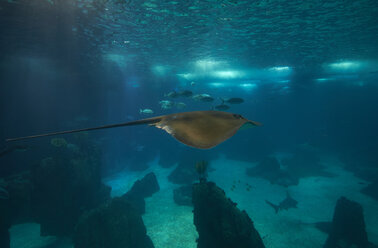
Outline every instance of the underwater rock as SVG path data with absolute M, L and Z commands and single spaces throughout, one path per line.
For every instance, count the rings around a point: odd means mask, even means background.
M 35 221 L 34 207 L 32 198 L 34 194 L 34 186 L 31 180 L 31 175 L 30 171 L 25 171 L 25 172 L 13 175 L 5 179 L 6 183 L 5 187 L 8 193 L 9 199 L 9 203 L 11 207 L 11 219 L 13 224 L 29 222 Z
M 168 177 L 168 180 L 176 184 L 190 184 L 195 181 L 198 177 L 198 175 L 195 169 L 195 162 L 181 161 L 178 165 L 171 173 Z
M 11 226 L 11 206 L 9 198 L 9 194 L 8 197 L 0 197 L 0 247 L 5 248 L 9 248 L 10 246 L 10 238 L 9 229 Z M 0 187 L 1 191 L 7 192 L 6 190 Z
M 341 154 L 339 157 L 340 161 L 344 164 L 345 169 L 352 172 L 355 176 L 367 181 L 372 182 L 376 181 L 378 177 L 378 170 L 377 163 L 378 165 L 378 160 L 377 156 L 371 156 L 371 154 L 376 154 L 372 151 L 368 149 L 363 151 L 360 150 Z
M 332 228 L 332 222 L 328 222 L 324 221 L 322 222 L 317 222 L 313 223 L 316 228 L 321 231 L 327 234 L 329 234 L 331 232 Z
M 144 198 L 152 196 L 152 195 L 160 190 L 160 188 L 156 177 L 154 173 L 151 172 L 144 176 L 141 180 L 137 180 L 129 191 L 122 196 L 124 198 L 131 202 L 133 206 L 137 209 L 140 214 L 144 214 L 145 212 L 145 203 Z
M 208 162 L 208 161 L 203 160 L 201 161 L 197 161 L 195 165 L 195 169 L 199 177 L 199 182 L 206 182 L 207 180 L 208 175 L 207 171 L 209 163 Z
M 141 180 L 137 180 L 127 194 L 129 195 L 138 196 L 144 198 L 152 196 L 152 195 L 160 190 L 160 189 L 156 176 L 153 172 L 146 174 Z
M 211 172 L 212 170 L 210 161 L 218 156 L 216 154 L 201 150 L 189 150 L 187 149 L 182 151 L 179 155 L 179 159 L 177 167 L 174 169 L 168 177 L 168 180 L 176 184 L 182 184 L 186 185 L 191 183 L 198 179 L 198 174 L 195 168 L 196 163 L 200 161 L 208 161 L 210 166 L 207 166 L 207 172 Z
M 328 237 L 324 246 L 324 248 L 333 248 L 338 247 L 342 248 L 353 247 L 361 248 L 374 247 L 371 243 L 369 243 L 366 231 L 362 206 L 358 202 L 351 201 L 344 197 L 340 197 L 337 202 L 336 205 L 332 222 L 332 226 Z
M 98 157 L 88 156 L 79 156 L 74 159 L 69 159 L 59 156 L 46 158 L 34 169 L 32 178 L 34 186 L 33 203 L 35 207 L 36 220 L 41 226 L 41 235 L 70 236 L 73 232 L 75 226 L 79 218 L 84 211 L 95 207 L 102 203 L 110 197 L 110 188 L 101 183 L 100 172 L 100 163 Z
M 142 218 L 128 201 L 122 197 L 117 197 L 95 209 L 83 214 L 76 228 L 73 240 L 74 240 L 75 248 L 109 248 L 153 248 L 154 246 L 150 238 L 146 233 L 146 229 L 144 224 Z
M 135 209 L 138 213 L 138 214 L 142 215 L 145 214 L 145 202 L 144 198 L 132 195 L 128 195 L 127 193 L 122 196 L 122 197 L 130 203 Z
M 378 177 L 378 168 L 377 166 L 378 162 L 376 159 L 370 158 L 373 156 L 365 155 L 367 156 L 363 156 L 360 154 L 356 154 L 352 153 L 353 157 L 350 153 L 349 155 L 343 154 L 344 155 L 339 157 L 340 161 L 344 164 L 344 168 L 349 171 L 351 172 L 357 177 L 367 181 L 372 182 L 376 181 Z
M 372 183 L 362 189 L 361 188 L 361 193 L 362 193 L 371 197 L 377 200 L 378 200 L 378 181 L 376 181 Z
M 322 176 L 325 177 L 334 177 L 334 174 L 325 171 L 325 166 L 320 163 L 320 158 L 316 151 L 307 147 L 301 147 L 298 148 L 293 157 L 284 159 L 282 159 L 282 165 L 286 166 L 286 170 L 289 175 L 295 178 L 310 177 Z
M 286 187 L 293 185 L 298 185 L 299 181 L 299 179 L 288 174 L 287 172 L 280 169 L 280 165 L 278 161 L 275 157 L 267 157 L 258 163 L 258 165 L 254 167 L 246 169 L 246 173 L 248 176 L 255 177 L 260 177 L 265 179 L 269 181 L 270 183 L 280 185 Z
M 192 185 L 186 185 L 175 189 L 173 191 L 174 200 L 177 205 L 181 205 L 192 206 Z
M 236 204 L 226 197 L 224 191 L 211 182 L 205 183 L 198 183 L 193 186 L 194 223 L 199 235 L 197 242 L 197 248 L 261 248 L 265 247 L 259 234 L 255 228 L 252 221 L 245 211 L 240 211 L 236 206 Z

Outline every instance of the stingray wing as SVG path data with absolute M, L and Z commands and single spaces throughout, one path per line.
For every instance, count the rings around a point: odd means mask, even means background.
M 220 119 L 216 116 L 212 116 L 206 115 L 204 119 L 199 116 L 194 116 L 192 117 L 187 115 L 185 116 L 174 116 L 174 118 L 168 118 L 154 125 L 164 130 L 179 141 L 189 146 L 202 149 L 209 149 L 221 143 L 234 135 L 245 122 L 246 121 L 231 122 Z

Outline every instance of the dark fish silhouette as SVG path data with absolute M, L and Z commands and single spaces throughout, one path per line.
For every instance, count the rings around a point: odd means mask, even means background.
M 147 124 L 164 130 L 180 142 L 192 147 L 202 149 L 209 149 L 223 142 L 231 137 L 243 126 L 257 126 L 262 125 L 257 122 L 248 120 L 238 114 L 234 114 L 226 112 L 216 111 L 195 111 L 193 112 L 186 112 L 166 115 L 128 122 L 97 127 L 65 131 L 42 134 L 17 138 L 8 139 L 5 141 L 14 141 L 62 134 L 111 128 L 126 126 Z
M 198 94 L 193 96 L 192 95 L 192 99 L 196 101 L 205 102 L 210 102 L 214 101 L 214 98 L 207 94 Z
M 191 97 L 193 95 L 192 91 L 188 90 L 184 90 L 180 92 L 177 94 L 184 97 Z
M 185 97 L 191 97 L 193 95 L 192 91 L 188 90 L 184 90 L 179 92 L 175 91 L 172 91 L 167 94 L 163 95 L 166 97 L 176 98 L 180 96 Z
M 4 156 L 11 153 L 15 151 L 26 151 L 29 147 L 25 145 L 14 145 L 6 147 L 0 151 L 0 157 Z
M 277 205 L 270 202 L 266 200 L 265 200 L 267 204 L 274 208 L 275 212 L 277 213 L 281 210 L 287 210 L 291 208 L 297 208 L 297 206 L 298 202 L 290 196 L 288 192 L 287 191 L 286 198 Z
M 221 111 L 226 110 L 227 110 L 231 107 L 230 106 L 223 104 L 219 105 L 218 105 L 214 107 L 216 109 Z
M 226 102 L 226 103 L 233 104 L 240 104 L 244 102 L 245 101 L 241 98 L 231 98 L 225 99 L 219 98 L 222 100 L 222 104 Z
M 180 95 L 175 91 L 172 91 L 164 95 L 166 97 L 176 98 Z

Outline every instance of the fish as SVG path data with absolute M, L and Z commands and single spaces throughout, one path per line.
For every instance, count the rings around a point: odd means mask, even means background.
M 196 101 L 208 102 L 212 102 L 214 99 L 214 98 L 207 94 L 199 94 L 195 95 L 191 98 Z
M 187 97 L 191 97 L 193 95 L 192 91 L 188 90 L 184 90 L 178 93 L 179 96 Z
M 164 130 L 178 141 L 188 146 L 199 149 L 209 149 L 216 146 L 230 138 L 242 127 L 248 127 L 261 126 L 262 124 L 258 122 L 249 120 L 243 117 L 242 115 L 219 111 L 194 111 L 190 112 L 184 112 L 160 116 L 133 121 L 96 127 L 72 130 L 48 133 L 16 138 L 12 138 L 5 140 L 8 142 L 16 141 L 34 138 L 72 133 L 119 127 L 125 126 L 140 125 L 146 124 Z
M 1 150 L 0 153 L 0 157 L 1 157 L 14 152 L 16 151 L 20 151 L 23 152 L 28 150 L 29 148 L 29 147 L 25 145 L 20 144 L 18 145 L 8 146 Z
M 179 95 L 176 91 L 172 91 L 166 94 L 163 95 L 166 97 L 177 98 Z
M 290 195 L 287 191 L 286 196 L 286 198 L 277 205 L 270 202 L 266 200 L 265 200 L 267 204 L 274 208 L 275 212 L 277 213 L 281 210 L 287 210 L 291 208 L 297 208 L 297 206 L 298 202 L 290 196 Z
M 227 110 L 231 107 L 230 106 L 223 104 L 219 105 L 218 105 L 214 107 L 216 109 L 222 111 L 223 110 Z
M 182 102 L 179 102 L 175 104 L 176 108 L 178 109 L 182 109 L 186 107 L 186 104 Z
M 182 97 L 191 97 L 193 94 L 193 92 L 189 90 L 185 90 L 178 92 L 174 90 L 175 91 L 168 92 L 170 93 L 163 95 L 166 97 L 176 98 L 181 96 Z
M 153 110 L 149 109 L 140 109 L 139 113 L 140 111 L 140 114 L 152 114 L 155 112 Z
M 167 100 L 163 100 L 158 103 L 160 104 L 162 109 L 171 109 L 174 105 L 175 104 L 171 101 Z
M 225 102 L 231 104 L 240 104 L 244 102 L 244 99 L 240 98 L 226 98 L 228 99 L 219 98 L 222 100 L 222 104 Z
M 165 104 L 170 104 L 173 102 L 169 100 L 162 100 L 158 102 L 160 103 L 158 104 L 162 104 L 160 105 Z

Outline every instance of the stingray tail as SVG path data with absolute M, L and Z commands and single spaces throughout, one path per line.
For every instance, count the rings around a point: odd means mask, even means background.
M 279 210 L 279 206 L 270 202 L 266 200 L 264 201 L 273 208 L 274 208 L 276 214 L 277 214 Z
M 96 130 L 113 128 L 126 126 L 139 125 L 148 124 L 152 125 L 161 121 L 161 117 L 152 117 L 154 118 L 150 118 L 134 121 L 122 123 L 107 125 L 96 127 L 80 129 L 71 130 L 55 132 L 41 134 L 28 136 L 14 138 L 6 139 L 6 142 L 16 141 L 29 139 L 43 137 L 59 135 L 64 134 L 74 133 L 88 131 Z
M 254 121 L 248 121 L 255 126 L 262 126 L 262 123 Z

